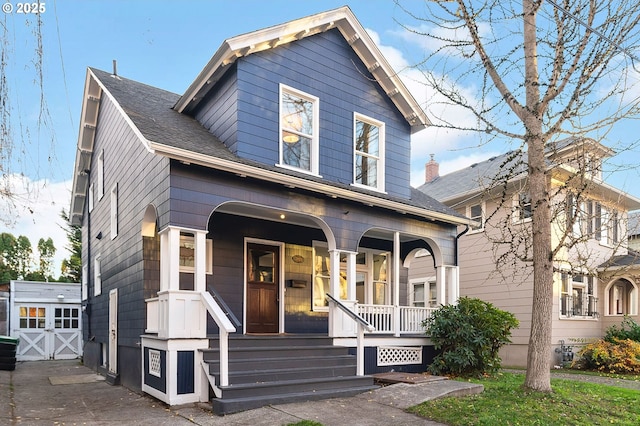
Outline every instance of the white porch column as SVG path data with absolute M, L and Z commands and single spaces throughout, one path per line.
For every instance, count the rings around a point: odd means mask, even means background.
M 350 301 L 356 301 L 356 252 L 347 252 L 346 272 L 347 290 L 346 299 Z
M 206 291 L 206 237 L 207 231 L 194 231 L 195 248 L 194 252 L 195 258 L 194 273 L 195 271 L 194 280 L 194 290 L 197 292 L 202 292 Z
M 160 231 L 160 272 L 160 291 L 175 290 L 179 290 L 179 261 L 180 239 L 180 228 L 168 227 Z
M 446 266 L 447 274 L 448 300 L 448 304 L 456 304 L 460 296 L 459 287 L 459 267 L 455 266 Z
M 400 337 L 400 301 L 399 297 L 400 277 L 400 232 L 394 232 L 393 249 L 393 294 L 394 316 L 395 337 Z
M 442 265 L 436 268 L 436 273 L 437 295 L 437 301 L 438 305 L 446 305 L 446 276 L 445 271 L 446 273 L 445 267 Z

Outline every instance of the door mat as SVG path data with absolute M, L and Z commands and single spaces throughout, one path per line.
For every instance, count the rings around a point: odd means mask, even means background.
M 98 374 L 82 374 L 80 375 L 52 376 L 48 377 L 51 385 L 60 385 L 75 384 L 92 383 L 106 380 L 105 377 Z

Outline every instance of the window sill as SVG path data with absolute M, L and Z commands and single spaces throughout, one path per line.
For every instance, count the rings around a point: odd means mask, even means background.
M 277 163 L 279 164 L 275 164 L 275 166 L 280 168 L 301 173 L 320 178 L 322 178 L 322 175 L 318 174 L 317 172 L 299 168 L 291 166 L 285 164 L 281 164 Z
M 355 183 L 353 183 L 349 184 L 353 187 L 361 189 L 370 190 L 370 191 L 386 195 L 387 193 L 385 190 L 369 186 Z
M 593 321 L 597 321 L 599 317 L 595 316 L 578 316 L 580 315 L 572 316 L 562 316 L 562 315 L 558 318 L 561 320 L 575 320 L 584 321 L 588 320 Z

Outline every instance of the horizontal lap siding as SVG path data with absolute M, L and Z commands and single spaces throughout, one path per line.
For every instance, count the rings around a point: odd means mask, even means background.
M 95 197 L 94 210 L 83 217 L 83 264 L 89 266 L 91 335 L 85 336 L 105 345 L 108 340 L 108 300 L 110 289 L 118 288 L 118 345 L 123 348 L 128 347 L 139 352 L 137 344 L 145 329 L 144 271 L 141 229 L 142 220 L 147 205 L 153 204 L 158 210 L 160 224 L 168 220 L 168 183 L 169 161 L 148 152 L 108 97 L 103 96 L 101 103 L 91 168 L 93 172 L 91 180 L 96 188 L 98 154 L 104 149 L 104 196 L 100 199 Z M 122 364 L 120 370 L 123 384 L 136 388 L 140 387 L 139 366 L 129 366 Z M 116 183 L 118 194 L 118 235 L 112 239 L 111 230 L 111 189 Z M 101 254 L 102 274 L 102 294 L 94 297 L 94 257 Z M 87 243 L 91 245 L 91 259 L 88 259 Z M 88 235 L 88 220 L 90 220 L 91 236 Z M 102 239 L 97 238 L 98 233 L 102 233 Z
M 276 164 L 279 160 L 278 128 L 279 82 L 319 98 L 320 112 L 320 173 L 326 180 L 344 183 L 353 183 L 353 113 L 357 112 L 384 122 L 386 126 L 386 189 L 390 194 L 409 198 L 410 150 L 410 139 L 409 126 L 379 87 L 357 56 L 337 30 L 315 36 L 239 59 L 237 66 L 238 104 L 238 155 L 268 164 Z

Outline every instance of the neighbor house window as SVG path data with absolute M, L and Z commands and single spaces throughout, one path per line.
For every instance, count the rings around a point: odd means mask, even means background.
M 517 215 L 515 216 L 516 220 L 523 221 L 532 218 L 532 205 L 530 195 L 527 193 L 518 193 L 517 196 L 516 203 Z
M 630 282 L 625 279 L 620 279 L 611 284 L 605 292 L 605 297 L 609 300 L 605 302 L 607 315 L 617 316 L 628 315 L 638 315 L 638 295 L 637 288 Z
M 384 191 L 384 123 L 372 119 L 355 113 L 354 142 L 355 146 L 354 159 L 355 163 L 354 172 L 354 183 L 360 185 Z
M 195 269 L 195 238 L 193 234 L 180 234 L 180 245 L 179 266 L 180 272 L 194 273 Z M 206 239 L 206 267 L 205 269 L 207 274 L 212 274 L 212 260 L 213 256 L 212 243 L 212 239 Z
M 316 174 L 318 173 L 318 141 L 319 103 L 318 98 L 291 88 L 281 85 L 280 90 L 280 165 Z
M 110 196 L 111 216 L 111 239 L 114 239 L 118 234 L 118 188 L 117 183 L 111 190 Z
M 101 294 L 102 287 L 101 274 L 101 255 L 97 255 L 94 260 L 94 296 L 97 296 Z
M 597 316 L 597 299 L 595 296 L 595 277 L 579 274 L 571 275 L 567 273 L 561 273 L 561 288 L 560 315 L 563 317 L 573 317 L 592 318 Z
M 422 307 L 437 308 L 437 293 L 436 280 L 435 276 L 430 278 L 415 279 L 410 281 L 410 305 L 416 307 Z
M 479 231 L 483 230 L 484 226 L 484 211 L 482 203 L 478 204 L 475 204 L 468 207 L 467 216 L 474 221 L 479 224 L 471 227 L 471 231 Z

